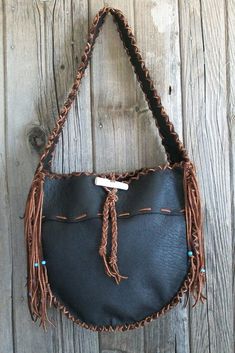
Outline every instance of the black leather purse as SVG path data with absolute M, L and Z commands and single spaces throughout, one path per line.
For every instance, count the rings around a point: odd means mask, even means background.
M 83 327 L 98 331 L 127 330 L 142 326 L 165 313 L 181 301 L 183 295 L 192 292 L 196 304 L 199 300 L 204 301 L 202 290 L 205 280 L 204 256 L 200 199 L 194 166 L 189 157 L 162 105 L 136 44 L 135 38 L 122 13 L 116 9 L 105 7 L 95 17 L 89 33 L 87 44 L 71 91 L 61 111 L 36 170 L 27 201 L 25 213 L 25 230 L 28 258 L 28 295 L 29 307 L 33 320 L 39 319 L 44 327 L 49 319 L 47 313 L 47 306 L 53 304 L 72 320 Z M 67 174 L 58 174 L 51 171 L 52 154 L 79 88 L 81 80 L 88 65 L 95 42 L 108 12 L 113 16 L 125 48 L 154 117 L 169 161 L 164 165 L 152 168 L 145 168 L 132 172 L 98 174 L 84 171 Z

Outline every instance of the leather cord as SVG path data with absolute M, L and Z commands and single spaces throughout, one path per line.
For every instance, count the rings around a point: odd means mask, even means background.
M 105 7 L 96 14 L 90 29 L 87 42 L 81 62 L 79 66 L 75 80 L 71 90 L 61 110 L 55 126 L 48 140 L 48 143 L 41 157 L 39 165 L 37 170 L 51 170 L 52 155 L 61 132 L 69 112 L 76 97 L 80 86 L 81 81 L 90 60 L 95 43 L 107 15 L 109 12 L 113 17 L 113 18 L 116 23 L 121 39 L 132 64 L 138 80 L 143 91 L 149 107 L 152 112 L 156 122 L 162 142 L 166 152 L 168 162 L 171 164 L 177 163 L 183 161 L 190 161 L 186 151 L 166 113 L 161 103 L 161 100 L 154 86 L 144 62 L 137 46 L 135 38 L 124 16 L 120 10 L 109 7 Z
M 115 205 L 118 200 L 117 189 L 110 189 L 105 187 L 104 189 L 108 192 L 104 205 L 103 210 L 102 237 L 99 252 L 100 255 L 103 259 L 104 264 L 107 275 L 114 278 L 118 285 L 122 279 L 127 279 L 127 277 L 120 274 L 117 263 L 118 261 L 117 257 L 118 239 L 117 213 Z M 112 241 L 111 250 L 111 254 L 109 259 L 107 259 L 107 247 L 108 243 L 109 223 L 109 217 L 111 221 L 111 243 Z M 113 180 L 115 177 L 113 175 Z

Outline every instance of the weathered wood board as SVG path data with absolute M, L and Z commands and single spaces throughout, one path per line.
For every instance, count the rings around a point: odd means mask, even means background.
M 80 353 L 232 353 L 234 349 L 234 246 L 234 233 L 235 130 L 234 126 L 235 106 L 235 5 L 234 0 L 109 0 L 105 2 L 101 0 L 1 0 L 0 8 L 0 202 L 0 353 L 38 353 L 44 352 L 65 353 L 69 352 Z M 207 276 L 206 303 L 195 308 L 184 308 L 183 303 L 163 317 L 142 329 L 121 333 L 98 334 L 79 328 L 52 308 L 50 312 L 56 326 L 44 333 L 37 325 L 32 323 L 27 309 L 26 288 L 26 258 L 22 218 L 27 194 L 38 158 L 73 81 L 86 40 L 88 28 L 96 12 L 105 5 L 116 7 L 124 12 L 136 36 L 138 44 L 167 111 L 197 168 L 203 202 Z M 98 38 L 91 62 L 82 83 L 80 93 L 71 112 L 56 150 L 53 165 L 53 170 L 67 172 L 78 170 L 115 171 L 131 170 L 157 165 L 165 161 L 165 155 L 154 123 L 112 20 L 108 18 Z

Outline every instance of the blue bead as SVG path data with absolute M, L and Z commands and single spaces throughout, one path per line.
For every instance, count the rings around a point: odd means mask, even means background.
M 39 267 L 39 265 L 36 261 L 34 264 L 34 267 Z
M 206 272 L 205 268 L 201 268 L 200 272 L 203 273 L 205 273 Z
M 193 256 L 193 252 L 192 251 L 188 251 L 188 256 L 191 257 Z
M 42 265 L 46 265 L 46 261 L 44 260 L 41 261 Z

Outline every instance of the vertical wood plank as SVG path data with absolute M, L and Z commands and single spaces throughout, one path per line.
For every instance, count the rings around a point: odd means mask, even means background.
M 55 95 L 54 107 L 57 114 L 66 97 L 74 80 L 78 65 L 84 48 L 87 37 L 88 23 L 88 8 L 87 1 L 81 1 L 77 3 L 54 1 L 44 5 L 43 13 L 45 18 L 44 37 L 44 46 L 42 50 L 46 54 L 45 67 L 41 68 L 45 75 L 45 81 L 48 92 L 52 91 Z M 90 105 L 90 77 L 88 69 L 82 83 L 79 95 L 68 116 L 67 121 L 55 152 L 55 156 L 53 160 L 53 169 L 60 172 L 67 172 L 92 169 L 92 149 Z M 89 351 L 88 346 L 92 347 L 92 352 L 98 351 L 98 335 L 84 330 L 74 324 L 62 315 L 57 314 L 58 319 L 57 324 L 59 337 L 63 337 L 60 342 L 63 352 L 71 351 L 78 352 Z M 48 120 L 48 112 L 41 109 L 42 112 L 41 119 L 46 123 L 43 112 Z M 45 108 L 50 103 L 46 101 Z M 54 75 L 46 75 L 49 72 Z
M 235 208 L 234 191 L 235 179 L 235 127 L 235 88 L 234 84 L 235 66 L 235 6 L 234 1 L 202 0 L 157 1 L 87 0 L 76 1 L 42 0 L 27 1 L 17 0 L 3 0 L 0 4 L 0 154 L 0 191 L 1 197 L 0 220 L 0 287 L 1 291 L 0 314 L 0 353 L 39 353 L 43 352 L 66 353 L 105 353 L 134 352 L 159 353 L 163 352 L 194 353 L 231 353 L 233 348 L 233 313 L 234 301 L 232 246 L 233 245 L 231 229 L 234 225 L 231 220 Z M 80 328 L 54 310 L 49 311 L 56 325 L 45 333 L 36 325 L 32 323 L 28 313 L 26 295 L 26 259 L 22 217 L 28 191 L 41 149 L 73 81 L 87 37 L 88 23 L 104 4 L 121 8 L 135 32 L 138 44 L 166 109 L 180 137 L 183 129 L 186 146 L 197 167 L 204 209 L 204 228 L 206 243 L 207 285 L 206 289 L 208 301 L 192 310 L 183 309 L 182 304 L 174 310 L 145 328 L 123 333 L 100 334 L 100 343 L 97 334 Z M 60 172 L 84 170 L 108 171 L 113 170 L 133 170 L 140 167 L 156 165 L 166 160 L 154 122 L 148 109 L 112 20 L 108 17 L 95 48 L 91 66 L 82 82 L 80 94 L 72 110 L 58 145 L 53 162 L 53 169 Z M 182 87 L 183 121 L 181 115 L 181 83 Z
M 184 130 L 186 146 L 197 167 L 203 202 L 204 216 L 204 229 L 206 245 L 207 287 L 207 303 L 203 306 L 199 306 L 190 312 L 190 331 L 191 339 L 190 344 L 192 352 L 232 352 L 232 313 L 230 309 L 232 305 L 232 269 L 231 206 L 229 168 L 229 136 L 226 105 L 226 59 L 225 36 L 225 2 L 211 1 L 180 1 L 181 23 L 181 38 L 183 106 Z
M 205 112 L 205 79 L 204 56 L 204 44 L 200 1 L 195 1 L 191 2 L 185 1 L 180 1 L 179 4 L 181 44 L 182 76 L 183 113 L 184 123 L 188 125 L 185 129 L 185 143 L 193 160 L 197 164 L 197 154 L 193 151 L 198 150 L 198 143 L 197 141 L 199 134 L 197 130 L 197 124 L 193 120 L 201 119 L 204 124 L 206 119 Z M 192 352 L 210 352 L 209 341 L 210 337 L 208 327 L 207 304 L 200 305 L 191 312 L 190 319 L 190 346 Z M 197 166 L 199 169 L 202 165 Z
M 15 352 L 32 352 L 36 353 L 40 351 L 63 352 L 71 351 L 80 353 L 89 343 L 93 348 L 93 352 L 98 351 L 97 335 L 87 336 L 79 329 L 74 327 L 73 323 L 69 321 L 53 310 L 51 314 L 56 325 L 56 329 L 50 328 L 46 334 L 30 321 L 26 303 L 26 255 L 18 249 L 25 249 L 24 238 L 17 235 L 23 233 L 23 222 L 15 220 L 23 213 L 28 189 L 38 158 L 38 152 L 42 146 L 28 145 L 27 139 L 33 138 L 32 127 L 46 133 L 53 126 L 53 122 L 74 79 L 76 63 L 76 56 L 80 57 L 85 41 L 84 35 L 87 31 L 88 10 L 86 1 L 80 2 L 76 5 L 68 1 L 62 4 L 58 1 L 39 1 L 32 3 L 14 2 L 14 11 L 9 1 L 6 19 L 7 27 L 7 47 L 8 67 L 7 74 L 9 94 L 7 98 L 8 118 L 8 163 L 10 199 L 10 205 L 12 210 L 13 258 L 14 273 L 13 278 L 14 287 L 13 299 L 15 335 Z M 63 148 L 55 157 L 54 164 L 55 168 L 65 170 L 79 168 L 79 163 L 85 169 L 92 159 L 81 160 L 81 145 L 85 157 L 91 154 L 90 122 L 89 85 L 89 72 L 87 81 L 84 85 L 81 94 L 83 103 L 77 103 L 74 110 L 62 140 Z M 16 105 L 11 104 L 16 97 L 20 97 L 24 99 L 19 99 Z M 80 335 L 80 344 L 76 346 L 75 341 Z M 70 153 L 72 159 L 64 158 Z M 78 145 L 80 149 L 78 154 L 76 149 Z M 80 31 L 72 32 L 79 27 Z M 14 70 L 18 66 L 22 70 Z M 17 65 L 14 64 L 17 57 Z M 75 161 L 74 165 L 69 162 Z M 74 16 L 73 21 L 70 16 Z M 83 119 L 79 119 L 81 114 Z
M 133 331 L 129 331 L 120 333 L 107 333 L 101 334 L 100 341 L 101 350 L 100 353 L 130 353 L 147 352 L 144 347 L 143 330 L 142 328 Z
M 135 1 L 135 27 L 137 42 L 142 52 L 149 70 L 163 103 L 178 134 L 182 139 L 182 119 L 181 96 L 180 63 L 179 32 L 178 5 L 178 1 Z M 161 352 L 189 352 L 188 319 L 187 309 L 180 304 L 176 309 L 174 309 L 165 316 L 155 321 L 145 328 L 145 350 L 150 353 Z M 156 128 L 150 112 L 146 111 L 146 104 L 143 97 L 142 92 L 138 89 L 138 101 L 140 101 L 140 118 L 138 121 L 139 141 L 139 153 L 142 165 L 156 165 L 165 161 L 165 154 Z M 150 135 L 148 127 L 146 132 L 146 126 L 151 126 L 152 132 Z
M 228 95 L 228 120 L 230 132 L 230 166 L 231 184 L 232 206 L 232 226 L 233 234 L 235 234 L 235 224 L 234 220 L 235 208 L 235 83 L 233 78 L 235 77 L 235 2 L 231 0 L 227 2 L 227 41 L 227 73 Z M 235 271 L 233 270 L 233 275 L 234 275 L 232 292 L 233 298 L 233 310 L 234 316 L 233 335 L 234 341 L 233 346 L 235 352 Z M 235 240 L 233 236 L 233 261 L 231 264 L 232 268 L 235 269 L 235 263 L 234 259 L 235 255 Z
M 156 88 L 162 99 L 163 104 L 180 137 L 182 136 L 181 96 L 180 79 L 180 63 L 179 40 L 178 6 L 177 1 L 168 0 L 166 1 L 146 1 L 135 2 L 135 28 L 137 43 L 142 53 Z M 139 113 L 140 117 L 138 120 L 139 124 L 138 128 L 140 141 L 139 146 L 139 152 L 141 163 L 149 166 L 164 163 L 166 159 L 164 150 L 161 145 L 161 141 L 151 113 L 148 109 L 143 95 L 140 89 L 138 89 L 138 95 Z M 145 140 L 146 135 L 149 137 Z
M 76 2 L 67 1 L 57 1 L 49 6 L 47 19 L 48 31 L 53 23 L 51 43 L 47 43 L 49 49 L 53 44 L 53 50 L 47 50 L 48 54 L 48 60 L 52 65 L 52 71 L 54 75 L 54 89 L 56 93 L 56 100 L 58 108 L 60 108 L 68 94 L 74 80 L 78 66 L 80 62 L 87 38 L 88 26 L 88 7 L 87 0 Z M 92 170 L 92 148 L 91 125 L 90 98 L 90 73 L 88 68 L 82 81 L 79 94 L 73 105 L 64 128 L 62 138 L 60 138 L 55 154 L 53 169 L 58 171 L 69 172 L 83 170 Z
M 54 81 L 57 106 L 61 107 L 74 80 L 81 56 L 83 52 L 87 38 L 88 27 L 88 5 L 87 1 L 74 2 L 68 1 L 58 1 L 53 4 L 49 4 L 47 22 L 48 28 L 53 22 L 53 35 L 52 39 L 53 47 L 53 53 L 51 50 L 48 62 L 52 63 L 54 75 Z M 85 170 L 92 170 L 92 148 L 91 125 L 90 96 L 90 70 L 88 68 L 82 82 L 79 94 L 68 116 L 67 121 L 55 152 L 55 157 L 53 161 L 53 169 L 65 173 L 74 171 Z M 94 353 L 99 351 L 98 334 L 85 330 L 74 324 L 62 315 L 60 328 L 63 339 L 63 348 L 64 352 L 74 351 L 74 353 L 90 352 Z M 50 42 L 46 44 L 50 46 Z
M 140 167 L 138 152 L 138 129 L 136 109 L 136 82 L 131 65 L 121 42 L 115 25 L 109 15 L 106 21 L 94 48 L 93 57 L 91 64 L 91 83 L 93 130 L 94 158 L 94 166 L 96 171 L 112 171 L 134 170 Z M 126 352 L 131 353 L 137 352 L 140 353 L 144 351 L 143 329 L 121 333 L 106 333 L 100 334 L 100 348 L 102 353 Z M 133 2 L 129 0 L 125 1 L 108 1 L 109 6 L 116 7 L 123 11 L 127 17 L 132 28 L 134 27 L 133 6 Z M 100 0 L 96 1 L 89 1 L 90 18 L 93 18 L 97 11 L 104 6 L 104 2 Z
M 137 117 L 135 109 L 136 105 L 136 82 L 129 59 L 125 52 L 116 28 L 110 15 L 108 16 L 96 43 L 94 50 L 91 68 L 92 90 L 91 88 L 92 104 L 94 151 L 94 165 L 96 171 L 102 171 L 134 169 L 138 167 L 138 137 L 136 121 Z M 109 6 L 118 7 L 126 14 L 130 21 L 133 25 L 133 10 L 132 1 L 121 2 L 117 1 L 108 1 Z M 91 19 L 104 5 L 104 1 L 90 1 L 90 13 Z
M 12 242 L 12 261 L 13 269 L 12 278 L 13 282 L 12 297 L 12 309 L 14 314 L 13 333 L 14 351 L 18 353 L 49 351 L 53 351 L 53 338 L 52 331 L 44 332 L 32 323 L 27 307 L 26 288 L 26 261 L 25 244 L 23 232 L 23 220 L 20 219 L 24 212 L 25 203 L 27 194 L 36 162 L 36 154 L 30 153 L 27 143 L 27 139 L 28 125 L 33 121 L 37 121 L 37 110 L 35 104 L 35 100 L 38 95 L 37 83 L 39 79 L 38 72 L 37 42 L 34 21 L 35 7 L 31 2 L 13 1 L 6 1 L 5 12 L 6 29 L 5 50 L 7 60 L 6 71 L 7 92 L 6 93 L 6 117 L 7 121 L 6 132 L 6 153 L 8 181 L 9 201 L 9 207 L 11 211 L 9 217 Z
M 5 14 L 3 0 L 0 3 L 0 128 L 0 142 L 1 140 L 0 149 L 0 193 L 1 197 L 0 218 L 0 274 L 1 272 L 0 281 L 1 296 L 0 307 L 0 339 L 1 345 L 0 352 L 13 353 L 12 328 L 12 306 L 11 302 L 12 286 L 12 268 L 11 235 L 9 217 L 9 211 L 10 213 L 8 196 L 7 173 L 6 146 L 6 138 L 5 134 L 7 121 L 6 120 L 5 112 L 6 82 L 4 82 L 5 73 L 4 70 L 4 66 L 6 62 L 5 49 L 5 22 L 4 18 Z

